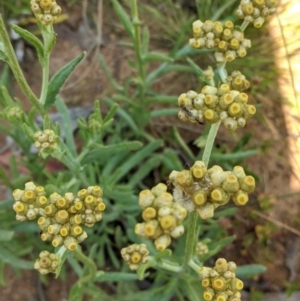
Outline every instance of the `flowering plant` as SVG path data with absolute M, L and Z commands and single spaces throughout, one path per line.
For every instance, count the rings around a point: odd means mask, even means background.
M 224 301 L 240 301 L 243 282 L 237 276 L 243 276 L 234 262 L 219 258 L 213 268 L 203 267 L 204 261 L 213 256 L 233 239 L 229 238 L 211 244 L 211 238 L 199 241 L 199 220 L 212 220 L 216 209 L 225 205 L 231 200 L 237 206 L 246 206 L 250 194 L 255 188 L 255 178 L 245 173 L 243 167 L 236 166 L 230 171 L 216 165 L 209 167 L 209 161 L 215 137 L 221 124 L 230 132 L 246 126 L 247 120 L 256 113 L 256 107 L 248 102 L 246 91 L 250 84 L 241 71 L 234 71 L 228 76 L 226 69 L 227 63 L 247 55 L 247 49 L 251 47 L 251 41 L 245 38 L 245 30 L 250 23 L 259 29 L 267 16 L 275 12 L 276 0 L 242 0 L 237 10 L 237 16 L 245 21 L 239 26 L 231 21 L 219 22 L 195 20 L 192 27 L 193 36 L 189 41 L 190 46 L 197 49 L 213 49 L 217 66 L 214 72 L 209 68 L 203 71 L 191 61 L 192 68 L 198 72 L 206 85 L 199 92 L 192 90 L 182 93 L 178 98 L 178 116 L 181 121 L 193 123 L 196 128 L 206 122 L 210 127 L 202 158 L 196 158 L 189 168 L 183 168 L 172 150 L 165 149 L 164 156 L 153 152 L 163 145 L 145 132 L 145 128 L 151 117 L 144 108 L 150 101 L 151 97 L 147 90 L 152 80 L 146 77 L 146 65 L 153 60 L 171 63 L 173 59 L 157 53 L 148 52 L 147 46 L 149 37 L 147 30 L 143 31 L 141 44 L 141 23 L 138 15 L 137 0 L 132 0 L 132 22 L 118 0 L 112 0 L 112 4 L 126 31 L 132 40 L 137 60 L 137 91 L 129 97 L 130 91 L 126 86 L 122 87 L 112 78 L 114 87 L 126 94 L 121 98 L 129 103 L 138 117 L 134 121 L 126 111 L 107 100 L 110 109 L 105 117 L 101 112 L 99 100 L 95 102 L 94 111 L 87 120 L 79 119 L 79 129 L 84 141 L 80 151 L 75 143 L 70 125 L 71 120 L 65 103 L 59 95 L 59 91 L 69 76 L 84 57 L 85 53 L 78 56 L 60 70 L 49 80 L 49 58 L 57 37 L 52 26 L 62 12 L 60 7 L 54 0 L 32 0 L 30 4 L 42 35 L 42 41 L 30 32 L 16 25 L 11 28 L 35 47 L 43 72 L 41 93 L 38 99 L 27 83 L 16 57 L 2 18 L 0 20 L 0 57 L 11 69 L 23 93 L 31 103 L 31 110 L 26 114 L 20 101 L 11 98 L 5 87 L 1 87 L 1 104 L 4 110 L 0 116 L 12 126 L 6 133 L 16 139 L 29 159 L 33 156 L 29 151 L 30 145 L 34 145 L 43 162 L 53 158 L 63 163 L 67 171 L 63 177 L 60 172 L 57 179 L 47 171 L 41 180 L 39 169 L 31 171 L 32 179 L 26 182 L 24 190 L 19 182 L 12 184 L 13 207 L 18 222 L 25 222 L 37 219 L 41 240 L 51 242 L 54 254 L 44 249 L 33 266 L 43 275 L 53 272 L 58 276 L 66 259 L 74 256 L 86 266 L 79 273 L 79 279 L 70 292 L 69 300 L 81 300 L 86 293 L 110 297 L 100 289 L 94 286 L 94 282 L 136 280 L 141 280 L 150 275 L 150 268 L 158 270 L 152 291 L 122 296 L 124 300 L 133 300 L 139 296 L 150 298 L 164 290 L 161 281 L 167 281 L 167 299 L 176 293 L 183 301 L 184 295 L 193 300 Z M 90 258 L 95 255 L 96 249 L 91 250 L 90 256 L 85 255 L 80 246 L 90 235 L 94 238 L 92 227 L 102 239 L 99 252 L 104 256 L 107 251 L 116 269 L 122 267 L 109 242 L 110 236 L 115 234 L 117 246 L 124 261 L 136 274 L 127 271 L 115 272 L 98 271 L 95 262 Z M 167 167 L 171 166 L 166 184 L 158 183 L 151 188 L 141 184 L 141 180 L 149 174 L 158 160 Z M 137 137 L 147 142 L 143 150 L 141 141 L 119 141 L 118 128 L 112 126 L 113 116 L 119 111 Z M 48 110 L 55 105 L 62 117 L 62 124 L 53 124 Z M 109 222 L 119 217 L 122 225 L 114 230 L 109 229 Z M 248 267 L 248 274 L 263 272 L 263 266 Z M 33 121 L 37 112 L 43 117 L 42 129 Z M 132 188 L 138 184 L 143 188 L 137 200 Z M 107 145 L 103 143 L 106 134 L 114 135 L 113 143 Z M 110 78 L 105 62 L 100 55 L 100 63 Z M 127 239 L 116 232 L 126 228 Z M 128 215 L 126 222 L 122 222 L 122 210 Z M 46 182 L 43 186 L 34 184 L 33 180 Z M 182 237 L 186 243 L 178 243 L 174 249 L 175 242 Z M 128 181 L 128 185 L 118 182 L 124 178 Z M 61 125 L 64 126 L 65 137 L 62 136 Z M 161 95 L 152 98 L 153 104 Z M 129 151 L 137 151 L 130 158 Z M 130 98 L 140 100 L 136 104 Z M 104 265 L 104 258 L 98 261 Z M 132 176 L 125 178 L 130 171 Z M 25 134 L 24 140 L 18 138 Z M 138 164 L 144 165 L 138 170 Z M 39 163 L 43 170 L 45 165 Z M 126 246 L 130 241 L 135 243 Z

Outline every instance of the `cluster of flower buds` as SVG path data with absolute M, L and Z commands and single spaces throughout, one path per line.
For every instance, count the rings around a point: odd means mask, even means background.
M 167 192 L 167 185 L 160 183 L 150 190 L 144 190 L 139 193 L 139 204 L 143 211 L 142 215 L 144 222 L 142 223 L 138 223 L 135 228 L 135 233 L 141 237 L 154 239 L 154 243 L 157 250 L 163 250 L 171 244 L 171 238 L 179 238 L 184 232 L 184 227 L 182 224 L 187 214 L 186 210 L 178 203 L 174 202 L 172 194 Z
M 219 88 L 208 86 L 204 86 L 199 94 L 196 92 L 191 90 L 186 93 L 181 94 L 178 99 L 178 103 L 181 109 L 178 114 L 179 119 L 186 121 L 203 123 L 205 121 L 212 124 L 222 121 L 226 128 L 233 131 L 246 125 L 246 119 L 255 115 L 256 109 L 253 105 L 248 105 L 248 95 L 235 90 L 230 90 L 230 86 L 227 84 L 222 84 Z
M 13 195 L 15 202 L 13 208 L 16 213 L 16 220 L 21 221 L 32 220 L 36 218 L 38 214 L 40 214 L 41 209 L 47 207 L 48 200 L 46 196 L 45 197 L 45 192 L 44 187 L 40 186 L 36 186 L 33 182 L 29 182 L 25 184 L 25 190 L 18 189 L 14 190 Z
M 199 216 L 203 219 L 211 218 L 214 214 L 214 210 L 219 206 L 227 204 L 231 198 L 236 205 L 241 206 L 246 204 L 249 199 L 248 194 L 254 190 L 255 186 L 255 179 L 251 176 L 246 175 L 242 167 L 238 166 L 234 167 L 233 171 L 224 171 L 221 167 L 216 165 L 207 170 L 203 161 L 196 161 L 192 167 L 188 170 L 176 171 L 172 171 L 168 178 L 174 186 L 173 194 L 175 201 L 176 201 L 189 211 L 197 210 Z
M 44 25 L 49 25 L 53 23 L 57 18 L 57 16 L 61 14 L 61 7 L 57 4 L 55 0 L 31 0 L 30 2 L 32 11 L 33 11 Z
M 247 48 L 251 48 L 251 41 L 244 38 L 243 32 L 235 29 L 234 25 L 231 21 L 227 21 L 223 24 L 218 21 L 214 22 L 208 20 L 203 23 L 199 20 L 193 22 L 193 34 L 194 38 L 190 39 L 189 42 L 190 46 L 200 49 L 205 48 L 211 49 L 216 47 L 215 57 L 217 62 L 228 62 L 232 61 L 237 57 L 242 57 L 246 56 L 247 52 Z
M 39 273 L 43 275 L 51 273 L 55 273 L 55 271 L 59 264 L 59 256 L 53 253 L 49 253 L 48 251 L 42 251 L 39 255 L 39 259 L 37 259 L 34 265 L 34 268 L 39 271 Z
M 253 23 L 254 27 L 259 28 L 263 25 L 264 22 L 266 17 L 275 13 L 278 2 L 277 0 L 241 0 L 240 4 L 236 12 L 237 16 L 247 22 L 252 23 Z
M 99 186 L 91 186 L 87 189 L 83 189 L 79 191 L 75 199 L 74 204 L 74 210 L 80 214 L 82 219 L 85 226 L 89 227 L 93 227 L 95 223 L 102 219 L 102 213 L 105 209 L 105 205 L 102 198 L 103 192 Z
M 207 244 L 206 244 L 202 242 L 197 242 L 196 247 L 196 254 L 201 257 L 207 254 L 209 251 Z
M 202 278 L 202 285 L 204 288 L 203 298 L 207 301 L 241 301 L 241 294 L 240 292 L 243 288 L 244 284 L 240 279 L 236 278 L 235 272 L 236 268 L 236 264 L 233 262 L 227 262 L 224 258 L 219 258 L 215 263 L 214 268 L 202 267 L 200 270 L 200 274 Z
M 80 225 L 83 224 L 89 227 L 93 227 L 94 223 L 102 219 L 102 213 L 105 209 L 105 205 L 102 198 L 102 189 L 98 186 L 91 186 L 86 189 L 79 190 L 76 199 L 73 193 L 67 193 L 63 196 L 56 193 L 51 194 L 49 200 L 45 195 L 44 187 L 39 186 L 35 186 L 33 182 L 25 183 L 25 191 L 17 189 L 13 193 L 15 203 L 13 207 L 17 214 L 16 217 L 18 221 L 33 220 L 38 214 L 41 215 L 37 222 L 42 231 L 41 238 L 44 241 L 51 241 L 54 247 L 59 247 L 63 245 L 70 250 L 74 250 L 78 244 L 87 238 L 87 234 Z
M 49 129 L 47 129 L 43 131 L 39 131 L 34 134 L 35 142 L 34 144 L 36 148 L 40 150 L 40 151 L 49 152 L 47 153 L 54 151 L 57 147 L 57 137 L 53 131 Z
M 233 71 L 226 79 L 228 86 L 229 84 L 230 90 L 235 90 L 241 92 L 246 90 L 250 87 L 250 83 L 249 82 L 243 74 L 239 71 Z
M 121 255 L 124 260 L 129 266 L 130 270 L 137 270 L 139 266 L 139 265 L 147 263 L 149 258 L 149 252 L 145 244 L 134 244 L 122 249 L 121 250 Z

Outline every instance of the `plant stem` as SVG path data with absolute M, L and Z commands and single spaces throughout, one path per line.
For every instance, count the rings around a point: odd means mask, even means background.
M 160 267 L 161 267 L 169 271 L 175 272 L 179 273 L 178 272 L 182 271 L 182 267 L 174 265 L 174 264 L 167 262 L 169 261 L 162 260 L 160 264 L 159 263 Z
M 194 211 L 190 213 L 189 214 L 188 229 L 186 243 L 185 248 L 184 267 L 186 267 L 189 263 L 192 258 L 193 258 L 196 236 L 197 219 L 198 215 L 197 211 Z
M 207 139 L 203 154 L 202 159 L 202 160 L 205 164 L 206 167 L 208 167 L 208 165 L 211 153 L 218 130 L 219 127 L 221 122 L 219 121 L 211 126 Z
M 44 59 L 44 63 L 42 77 L 42 86 L 40 98 L 40 102 L 43 106 L 45 104 L 48 90 L 49 78 L 49 61 L 50 55 L 48 54 L 46 54 Z
M 188 229 L 186 242 L 185 251 L 184 266 L 187 266 L 190 262 L 193 257 L 194 253 L 196 237 L 197 219 L 198 215 L 197 211 L 192 211 L 189 215 Z M 205 147 L 203 154 L 202 159 L 206 166 L 208 166 L 209 160 L 214 143 L 215 139 L 220 123 L 220 122 L 217 123 L 212 125 L 210 129 Z
M 19 64 L 9 37 L 4 23 L 1 14 L 0 15 L 0 36 L 4 46 L 7 62 L 11 69 L 17 81 L 20 88 L 24 94 L 28 99 L 37 109 L 42 115 L 43 113 L 43 109 L 34 93 L 32 91 L 27 82 L 21 69 Z
M 245 30 L 249 24 L 249 22 L 243 21 L 242 25 L 241 26 L 241 30 L 244 31 L 245 31 Z
M 73 252 L 75 257 L 85 265 L 89 270 L 89 274 L 80 278 L 78 282 L 81 284 L 92 282 L 94 281 L 96 275 L 97 269 L 97 268 L 93 260 L 88 257 L 84 255 L 79 247 L 77 247 Z
M 134 46 L 136 55 L 138 62 L 139 74 L 142 81 L 143 87 L 144 85 L 145 75 L 145 71 L 143 67 L 143 62 L 140 49 L 141 48 L 140 33 L 140 22 L 138 14 L 138 11 L 137 0 L 133 0 L 132 3 L 133 27 L 134 25 Z

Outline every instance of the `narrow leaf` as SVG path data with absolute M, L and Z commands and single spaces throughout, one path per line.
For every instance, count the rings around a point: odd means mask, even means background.
M 81 61 L 84 57 L 85 56 L 85 52 L 84 52 L 78 56 L 58 71 L 51 79 L 49 83 L 47 96 L 46 99 L 45 105 L 44 105 L 46 110 L 47 109 L 55 103 L 56 97 L 59 92 L 59 91 L 69 76 L 75 68 Z
M 5 230 L 1 230 L 0 228 L 0 241 L 9 241 L 13 238 L 14 234 L 14 231 Z
M 197 76 L 202 77 L 203 77 L 203 72 L 201 68 L 197 65 L 194 62 L 194 61 L 188 58 L 187 59 L 188 63 L 189 63 L 193 70 L 197 75 Z
M 150 143 L 142 149 L 137 152 L 122 164 L 119 169 L 115 171 L 115 172 L 111 177 L 111 178 L 115 184 L 118 181 L 124 176 L 134 167 L 143 162 L 148 156 L 152 155 L 155 150 L 161 146 L 162 146 L 163 142 L 162 140 L 158 140 Z
M 168 57 L 164 55 L 157 53 L 150 53 L 146 54 L 143 58 L 144 63 L 145 62 L 158 61 L 172 63 L 174 61 L 173 58 Z
M 120 282 L 127 281 L 134 281 L 138 280 L 138 279 L 137 275 L 132 273 L 118 272 L 108 272 L 98 271 L 95 278 L 95 281 L 104 282 L 117 282 L 122 281 Z
M 6 263 L 8 263 L 15 267 L 21 268 L 24 269 L 32 269 L 33 267 L 33 262 L 20 259 L 11 253 L 12 252 L 2 247 L 0 249 L 0 260 Z
M 144 163 L 142 165 L 132 176 L 130 179 L 129 184 L 133 187 L 135 187 L 136 184 L 141 182 L 145 177 L 149 175 L 151 171 L 158 167 L 161 163 L 161 156 L 157 155 L 150 158 Z
M 263 273 L 266 272 L 267 268 L 265 266 L 258 264 L 250 264 L 252 265 L 247 265 L 239 266 L 235 272 L 237 277 L 250 278 Z
M 142 40 L 141 51 L 144 56 L 146 54 L 148 50 L 149 40 L 149 31 L 147 27 L 144 27 L 142 33 Z
M 56 97 L 55 105 L 59 113 L 60 113 L 64 131 L 65 135 L 66 143 L 71 154 L 75 157 L 77 156 L 76 147 L 73 134 L 72 122 L 71 118 L 70 113 L 65 103 L 62 98 L 58 96 L 59 97 Z
M 137 150 L 143 146 L 142 142 L 136 141 L 131 141 L 129 142 L 124 142 L 116 144 L 106 146 L 102 145 L 98 145 L 96 149 L 89 152 L 81 161 L 82 164 L 88 164 L 92 162 L 94 162 L 98 160 L 102 162 L 107 160 L 107 159 L 112 157 L 114 154 L 122 152 L 122 153 Z
M 164 109 L 160 109 L 152 111 L 151 112 L 150 114 L 151 118 L 154 118 L 168 116 L 174 116 L 178 114 L 179 109 L 177 108 L 168 108 Z
M 127 14 L 123 8 L 122 7 L 117 0 L 112 0 L 112 3 L 117 14 L 122 24 L 128 35 L 132 38 L 133 38 L 133 27 Z
M 43 59 L 44 61 L 44 51 L 42 42 L 35 36 L 30 32 L 14 24 L 11 26 L 14 31 L 31 44 L 36 48 L 38 55 L 39 60 L 41 65 L 43 66 L 44 64 Z

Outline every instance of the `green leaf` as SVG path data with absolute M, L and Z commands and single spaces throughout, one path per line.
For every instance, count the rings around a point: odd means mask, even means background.
M 6 56 L 4 52 L 0 50 L 0 60 L 5 61 L 3 62 L 7 62 L 7 60 Z
M 15 267 L 21 268 L 24 269 L 33 269 L 34 262 L 33 264 L 33 262 L 20 259 L 11 253 L 12 252 L 8 250 L 3 247 L 0 247 L 0 260 L 6 263 L 8 263 Z
M 149 259 L 149 261 L 147 263 L 143 264 L 140 265 L 137 270 L 137 276 L 139 280 L 143 280 L 144 279 L 146 270 L 151 267 L 155 267 L 156 265 L 156 261 L 152 259 L 153 260 Z
M 95 281 L 104 282 L 119 282 L 128 281 L 134 281 L 138 280 L 138 279 L 137 275 L 132 273 L 118 272 L 108 272 L 98 271 L 95 278 Z
M 106 161 L 107 160 L 115 154 L 118 153 L 122 152 L 122 153 L 126 152 L 133 151 L 140 149 L 143 145 L 141 142 L 137 141 L 132 141 L 128 142 L 123 142 L 116 144 L 106 146 L 102 145 L 97 145 L 97 149 L 93 150 L 90 151 L 81 161 L 82 164 L 88 164 L 92 162 L 94 162 L 98 160 L 102 162 Z
M 241 151 L 233 153 L 224 154 L 212 153 L 211 155 L 211 159 L 216 160 L 220 160 L 224 161 L 231 160 L 243 160 L 254 155 L 259 153 L 259 150 L 255 149 L 251 150 L 249 150 Z
M 143 55 L 146 55 L 148 50 L 149 40 L 150 37 L 148 28 L 146 27 L 144 27 L 142 33 L 142 40 L 141 51 Z
M 37 51 L 40 64 L 43 66 L 44 64 L 44 51 L 42 42 L 35 36 L 30 32 L 14 24 L 10 26 L 12 27 L 12 29 L 23 38 L 35 47 Z
M 163 141 L 161 140 L 157 140 L 150 143 L 142 149 L 137 152 L 127 160 L 118 168 L 110 178 L 110 184 L 118 182 L 121 178 L 127 174 L 133 168 L 144 161 L 148 156 L 152 155 L 155 150 L 163 145 Z
M 266 272 L 267 268 L 265 266 L 258 264 L 250 264 L 252 265 L 247 265 L 239 266 L 236 270 L 235 272 L 237 277 L 250 278 L 263 273 Z
M 117 83 L 117 82 L 114 78 L 110 71 L 108 66 L 107 65 L 103 56 L 101 55 L 103 54 L 99 54 L 99 62 L 101 67 L 109 81 L 114 88 L 119 91 L 123 91 L 123 87 Z
M 178 96 L 172 96 L 166 95 L 160 94 L 162 95 L 151 96 L 153 97 L 147 97 L 146 102 L 150 104 L 151 103 L 160 103 L 173 104 L 177 104 Z
M 149 175 L 149 173 L 161 164 L 161 157 L 160 155 L 156 155 L 152 157 L 151 157 L 145 162 L 140 167 L 132 176 L 130 179 L 129 184 L 130 185 L 133 187 L 138 183 L 140 183 L 145 177 Z
M 79 283 L 74 285 L 73 286 L 70 291 L 68 298 L 69 301 L 81 301 L 83 297 L 83 289 L 82 285 L 80 285 Z
M 108 113 L 106 115 L 103 121 L 104 124 L 109 120 L 114 117 L 115 114 L 119 107 L 119 105 L 118 104 L 114 104 L 110 109 Z
M 143 61 L 146 63 L 153 61 L 159 61 L 164 62 L 171 63 L 175 60 L 174 59 L 158 53 L 156 53 L 152 52 L 154 53 L 149 53 L 143 56 Z
M 178 113 L 179 109 L 177 108 L 168 108 L 164 109 L 160 109 L 152 111 L 151 112 L 150 114 L 151 118 L 154 118 L 168 116 L 176 116 Z
M 66 144 L 71 154 L 75 157 L 77 156 L 76 147 L 74 139 L 72 125 L 70 113 L 65 103 L 61 97 L 57 96 L 56 98 L 55 105 L 57 109 L 61 116 L 62 124 L 63 122 L 63 127 L 65 134 Z
M 122 24 L 128 35 L 132 38 L 134 37 L 133 32 L 133 26 L 127 14 L 123 8 L 122 7 L 117 0 L 112 0 L 112 3 L 117 14 Z
M 6 241 L 10 241 L 12 239 L 14 235 L 14 231 L 4 230 L 0 229 L 0 242 L 3 241 L 1 242 Z
M 81 61 L 84 57 L 85 56 L 85 52 L 84 52 L 78 56 L 58 71 L 51 79 L 48 86 L 48 92 L 46 97 L 46 101 L 44 106 L 46 110 L 47 109 L 55 103 L 56 97 L 59 92 L 59 91 L 69 76 L 75 68 Z
M 187 59 L 188 63 L 189 63 L 193 70 L 197 75 L 197 76 L 202 77 L 203 77 L 203 72 L 201 68 L 193 62 L 194 61 L 188 58 Z
M 168 249 L 166 249 L 164 250 L 159 252 L 155 255 L 155 259 L 158 261 L 163 258 L 166 257 L 170 257 L 172 254 L 172 250 Z

